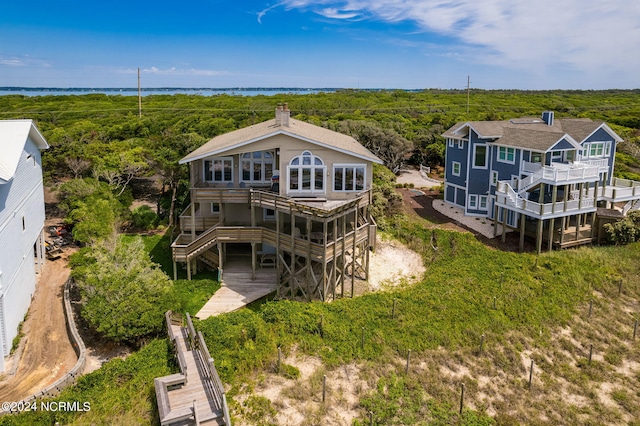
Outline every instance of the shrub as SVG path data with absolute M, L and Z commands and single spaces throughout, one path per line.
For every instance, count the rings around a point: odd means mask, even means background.
M 131 223 L 134 228 L 145 230 L 150 230 L 156 228 L 159 222 L 159 218 L 157 214 L 147 205 L 142 205 L 133 210 L 131 214 Z
M 143 241 L 139 237 L 129 241 L 121 239 L 99 243 L 95 247 L 75 254 L 72 263 L 76 266 L 72 273 L 81 292 L 83 302 L 82 315 L 95 330 L 116 341 L 135 341 L 143 336 L 160 331 L 164 312 L 171 306 L 172 285 L 169 279 L 150 258 L 144 247 Z
M 640 211 L 631 211 L 626 218 L 614 223 L 609 223 L 604 225 L 605 232 L 606 232 L 610 241 L 616 244 L 625 244 L 637 241 L 640 241 Z

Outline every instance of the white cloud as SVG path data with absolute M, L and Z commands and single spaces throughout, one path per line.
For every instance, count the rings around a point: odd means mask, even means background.
M 17 67 L 50 67 L 50 63 L 41 59 L 33 58 L 27 55 L 21 56 L 6 56 L 0 55 L 0 66 Z
M 449 37 L 460 42 L 463 47 L 474 47 L 475 57 L 466 57 L 471 61 L 522 69 L 545 71 L 559 66 L 583 73 L 606 71 L 612 75 L 617 71 L 629 73 L 631 69 L 640 68 L 640 54 L 637 50 L 640 45 L 640 2 L 624 0 L 564 0 L 560 3 L 556 0 L 457 0 L 284 0 L 279 4 L 288 9 L 299 8 L 312 11 L 328 18 L 343 19 L 358 16 L 371 20 L 393 23 L 404 22 L 413 22 L 423 31 Z

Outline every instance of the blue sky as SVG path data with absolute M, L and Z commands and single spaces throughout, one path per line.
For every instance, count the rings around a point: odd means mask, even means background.
M 634 0 L 292 0 L 273 1 L 251 0 L 185 0 L 181 2 L 113 0 L 108 2 L 35 0 L 25 3 L 14 1 L 4 3 L 0 17 L 0 86 L 55 87 L 136 87 L 137 67 L 141 69 L 143 87 L 330 87 L 357 88 L 465 88 L 470 74 L 472 87 L 487 89 L 599 89 L 640 87 L 640 1 Z

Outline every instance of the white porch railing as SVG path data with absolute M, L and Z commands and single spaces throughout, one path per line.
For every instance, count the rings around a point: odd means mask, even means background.
M 523 161 L 522 164 L 522 172 L 527 173 L 534 173 L 541 169 L 543 164 L 539 163 L 530 163 L 532 162 Z
M 540 218 L 546 215 L 562 215 L 569 213 L 592 212 L 595 208 L 595 201 L 593 197 L 549 203 L 540 203 L 523 198 L 514 190 L 508 182 L 499 180 L 496 191 L 496 204 L 505 206 L 529 215 Z
M 518 185 L 518 192 L 520 194 L 543 180 L 555 184 L 584 182 L 588 182 L 598 180 L 599 176 L 599 170 L 598 166 L 587 165 L 583 163 L 563 164 L 565 163 L 554 163 L 550 166 L 542 166 L 538 163 L 533 163 L 523 162 L 523 171 L 534 170 L 536 165 L 539 167 L 530 175 L 523 179 L 519 180 Z
M 586 164 L 590 166 L 594 166 L 602 169 L 603 168 L 607 168 L 608 170 L 609 164 L 609 160 L 607 159 L 600 159 L 598 160 L 582 160 L 581 163 Z
M 598 200 L 603 200 L 613 202 L 619 202 L 640 199 L 640 182 L 618 178 L 613 178 L 611 184 L 603 187 L 598 190 Z

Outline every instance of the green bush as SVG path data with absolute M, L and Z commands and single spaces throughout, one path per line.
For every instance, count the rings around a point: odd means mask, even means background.
M 616 244 L 626 244 L 637 241 L 640 241 L 640 211 L 636 210 L 628 213 L 627 217 L 615 223 L 608 223 L 604 225 L 604 228 L 610 241 Z
M 159 218 L 157 214 L 147 205 L 142 205 L 133 210 L 131 214 L 131 223 L 134 228 L 144 230 L 148 230 L 155 229 L 159 222 Z
M 140 237 L 132 240 L 115 239 L 100 243 L 90 249 L 74 254 L 72 262 L 74 268 L 72 274 L 81 292 L 83 304 L 82 314 L 92 328 L 113 340 L 133 342 L 146 335 L 160 331 L 164 312 L 172 305 L 172 285 L 169 279 L 150 258 Z

